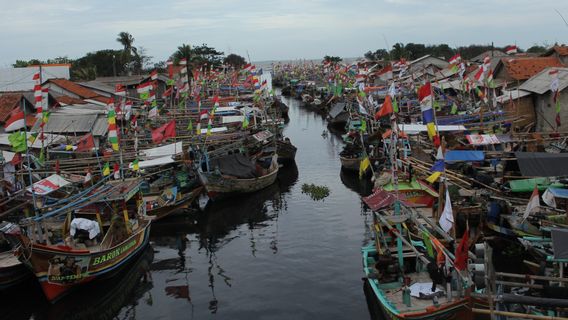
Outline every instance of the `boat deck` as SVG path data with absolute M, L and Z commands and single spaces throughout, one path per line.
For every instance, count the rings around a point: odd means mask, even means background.
M 383 289 L 386 298 L 390 301 L 392 306 L 396 308 L 399 312 L 403 313 L 410 312 L 418 312 L 425 311 L 427 307 L 432 307 L 434 304 L 432 299 L 420 299 L 411 296 L 411 306 L 409 307 L 403 303 L 403 299 L 402 288 L 398 288 L 394 289 Z M 419 273 L 415 273 L 409 275 L 411 279 L 411 285 L 415 283 L 431 283 L 432 281 L 428 273 L 426 272 Z M 437 298 L 440 305 L 450 302 L 445 296 L 442 296 Z M 439 289 L 443 289 L 442 287 L 438 286 Z

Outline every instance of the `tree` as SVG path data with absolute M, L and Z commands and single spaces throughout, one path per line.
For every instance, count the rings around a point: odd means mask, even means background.
M 542 46 L 535 44 L 526 50 L 527 53 L 532 53 L 541 54 L 547 51 L 547 48 L 544 46 Z
M 141 64 L 139 59 L 138 50 L 133 44 L 135 40 L 131 34 L 127 32 L 120 32 L 116 40 L 118 42 L 124 47 L 121 53 L 121 60 L 128 64 L 127 69 L 131 71 L 136 69 L 136 66 L 139 66 L 138 71 L 142 70 L 141 69 Z
M 325 55 L 323 59 L 324 61 L 329 63 L 334 64 L 338 63 L 342 61 L 342 58 L 338 56 L 333 56 Z
M 112 76 L 116 74 L 123 74 L 126 70 L 127 62 L 122 59 L 121 50 L 106 49 L 88 53 L 84 56 L 72 62 L 72 74 L 73 76 L 81 74 L 85 74 L 85 72 L 73 72 L 74 70 L 94 68 L 96 76 Z M 92 74 L 92 70 L 89 70 L 88 74 Z
M 195 60 L 200 60 L 198 61 L 209 66 L 218 67 L 222 64 L 222 57 L 224 53 L 216 50 L 215 48 L 211 47 L 204 43 L 203 45 L 197 46 L 193 48 L 193 53 L 195 57 L 194 61 Z
M 72 73 L 71 73 L 73 80 L 83 80 L 87 81 L 96 79 L 97 75 L 97 71 L 95 66 L 88 66 L 84 67 L 81 67 L 72 69 Z
M 397 44 L 393 45 L 390 55 L 393 60 L 399 60 L 403 58 L 408 58 L 408 55 L 406 51 L 405 47 L 403 43 L 395 43 Z
M 239 55 L 235 54 L 229 54 L 224 58 L 223 63 L 227 65 L 231 66 L 235 69 L 239 69 L 247 63 L 245 58 Z
M 364 54 L 364 57 L 371 61 L 384 60 L 389 60 L 389 53 L 387 50 L 383 49 L 378 49 L 375 51 L 369 51 Z

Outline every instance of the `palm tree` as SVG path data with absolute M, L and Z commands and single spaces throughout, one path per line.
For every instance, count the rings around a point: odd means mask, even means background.
M 133 46 L 133 44 L 135 40 L 133 36 L 129 33 L 127 32 L 120 32 L 117 37 L 116 41 L 123 45 L 123 48 L 121 56 L 122 56 L 122 61 L 123 61 L 127 64 L 128 64 L 134 60 L 133 58 L 138 58 L 138 52 L 137 48 Z
M 192 47 L 188 44 L 183 44 L 180 46 L 178 46 L 178 50 L 172 55 L 174 63 L 178 64 L 180 60 L 185 59 L 186 59 L 187 63 L 186 67 L 188 72 L 188 77 L 192 78 L 193 76 L 192 69 L 191 65 L 196 61 L 194 61 L 196 57 L 194 54 Z

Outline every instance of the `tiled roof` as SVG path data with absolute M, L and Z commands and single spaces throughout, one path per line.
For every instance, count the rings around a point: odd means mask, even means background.
M 13 93 L 15 94 L 4 94 L 0 95 L 0 122 L 4 122 L 8 119 L 9 115 L 13 109 L 17 106 L 21 99 L 22 95 L 23 94 L 17 93 Z
M 97 93 L 91 90 L 81 86 L 69 80 L 65 79 L 50 79 L 48 81 L 62 88 L 79 96 L 84 99 L 90 99 L 99 96 Z
M 513 79 L 518 80 L 526 80 L 530 78 L 538 73 L 544 69 L 548 67 L 563 67 L 563 65 L 557 58 L 553 57 L 532 57 L 528 58 L 522 57 L 524 58 L 503 58 L 502 61 L 508 73 Z
M 86 104 L 86 102 L 84 100 L 71 97 L 63 95 L 59 96 L 56 96 L 55 99 L 57 102 L 63 105 L 76 104 Z

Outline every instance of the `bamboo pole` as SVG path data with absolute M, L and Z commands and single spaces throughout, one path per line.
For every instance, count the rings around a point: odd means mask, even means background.
M 539 315 L 535 315 L 520 313 L 506 311 L 490 310 L 475 308 L 471 308 L 472 312 L 475 313 L 490 315 L 495 315 L 525 319 L 546 320 L 568 320 L 568 318 L 564 317 L 549 316 Z

